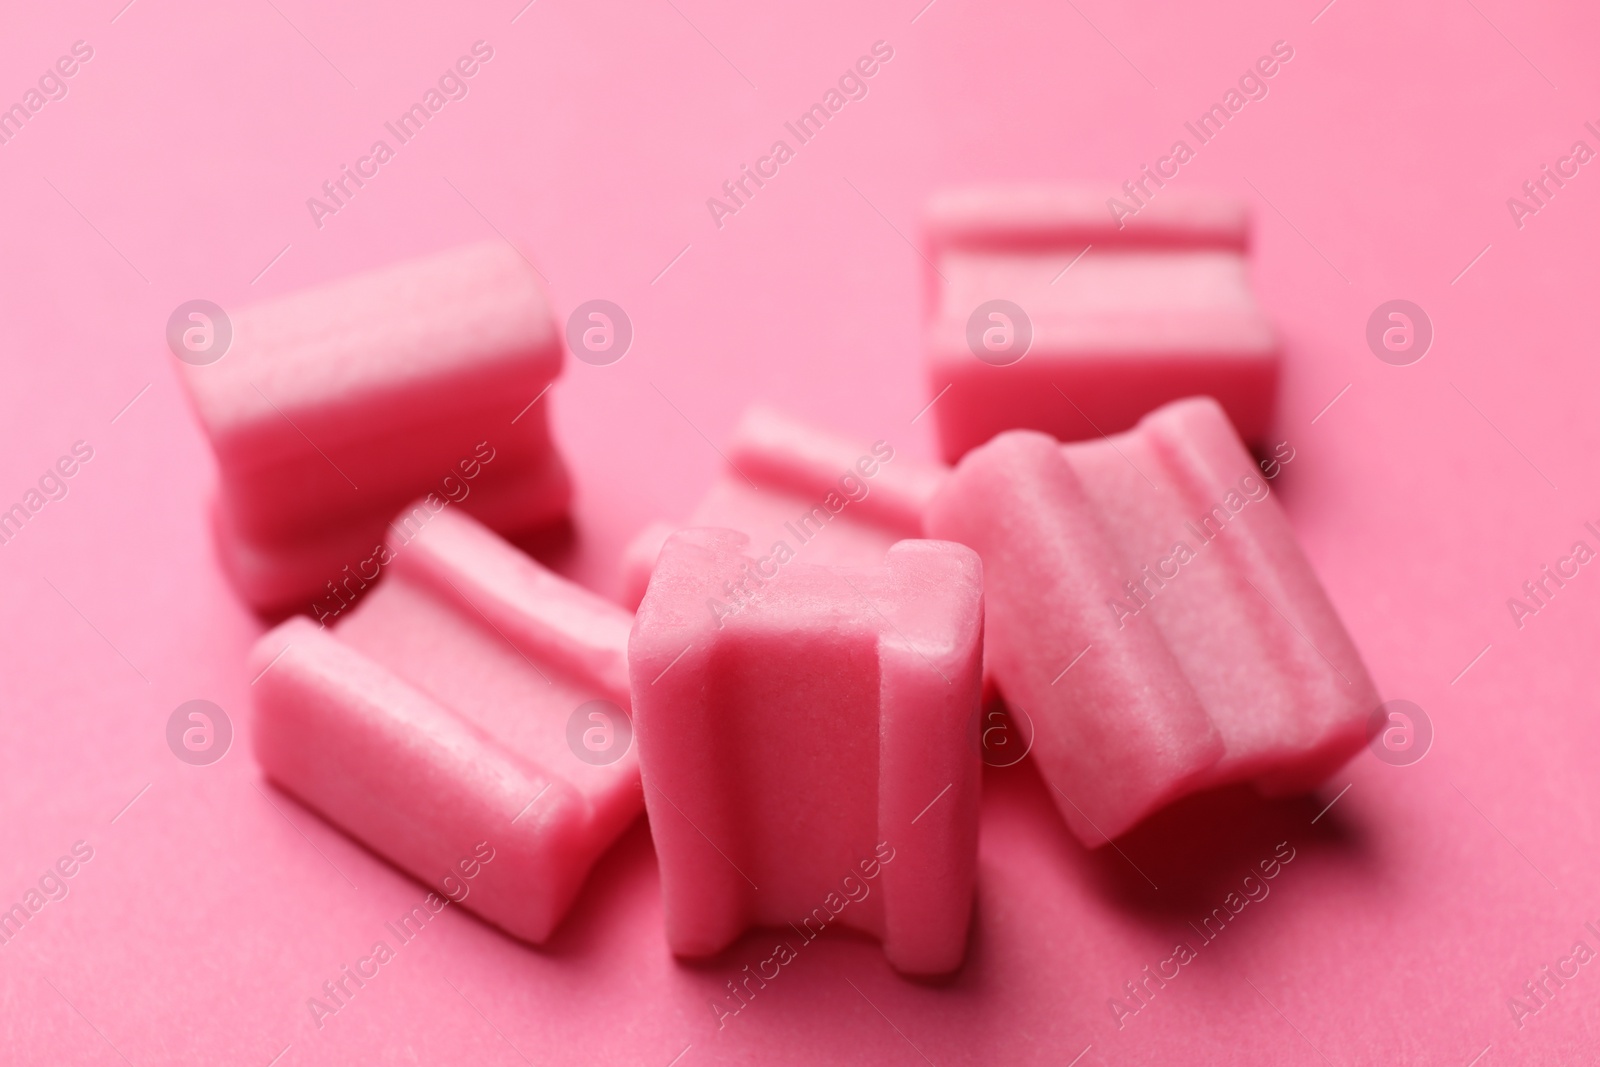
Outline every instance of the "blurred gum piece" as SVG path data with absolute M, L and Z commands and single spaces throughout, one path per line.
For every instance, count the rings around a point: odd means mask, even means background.
M 564 516 L 570 498 L 569 478 L 548 434 L 547 401 L 531 404 L 561 371 L 560 339 L 534 270 L 502 241 L 466 246 L 355 276 L 247 308 L 232 317 L 232 343 L 217 361 L 203 365 L 179 364 L 184 384 L 216 455 L 221 480 L 211 516 L 220 556 L 237 589 L 256 609 L 275 611 L 328 595 L 345 567 L 357 565 L 383 541 L 385 525 L 405 503 L 425 494 L 453 502 L 500 532 L 517 533 Z
M 1271 421 L 1279 367 L 1279 345 L 1247 278 L 1248 215 L 1242 202 L 1165 188 L 1130 218 L 1117 219 L 1107 205 L 1108 190 L 1038 187 L 993 187 L 947 192 L 930 200 L 925 218 L 928 384 L 943 454 L 951 462 L 1006 429 L 1034 429 L 1069 442 L 1128 429 L 1156 406 L 1195 394 L 1215 397 L 1246 441 L 1261 442 Z M 982 306 L 995 299 L 1021 308 L 1025 322 L 1005 311 L 999 319 Z M 992 335 L 997 351 L 978 356 Z
M 622 602 L 634 607 L 641 601 L 661 548 L 674 530 L 687 527 L 713 527 L 737 530 L 749 536 L 754 553 L 767 554 L 780 542 L 812 564 L 877 564 L 894 541 L 921 536 L 921 514 L 946 472 L 942 465 L 901 455 L 889 441 L 859 442 L 761 406 L 746 409 L 723 453 L 727 462 L 686 523 L 652 522 L 625 549 L 622 562 Z

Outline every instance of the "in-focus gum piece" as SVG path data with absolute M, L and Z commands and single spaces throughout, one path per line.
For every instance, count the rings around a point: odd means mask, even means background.
M 808 563 L 863 565 L 878 563 L 894 541 L 921 536 L 921 514 L 945 474 L 943 466 L 899 454 L 887 440 L 865 444 L 757 405 L 745 411 L 723 453 L 728 462 L 687 523 L 654 522 L 626 547 L 622 563 L 622 602 L 634 607 L 641 601 L 660 550 L 672 532 L 684 527 L 718 527 L 745 532 L 760 555 L 780 541 L 803 554 Z
M 331 629 L 297 616 L 262 637 L 251 656 L 257 710 L 255 756 L 269 778 L 364 844 L 419 879 L 437 887 L 475 847 L 486 841 L 495 856 L 468 885 L 461 905 L 522 939 L 543 942 L 566 912 L 593 863 L 642 808 L 631 728 L 594 719 L 598 745 L 629 745 L 608 764 L 580 758 L 569 739 L 575 710 L 593 700 L 606 701 L 623 717 L 630 706 L 625 650 L 632 614 L 554 575 L 470 518 L 446 508 L 408 540 L 392 536 L 385 580 Z
M 729 530 L 692 529 L 668 538 L 636 620 L 628 649 L 645 796 L 661 870 L 667 941 L 677 955 L 702 956 L 719 952 L 751 925 L 782 927 L 809 939 L 833 921 L 878 937 L 891 964 L 906 974 L 940 974 L 956 969 L 964 955 L 975 879 L 980 763 L 977 735 L 982 647 L 982 573 L 977 555 L 962 545 L 918 540 L 900 541 L 872 568 L 823 567 L 792 561 L 766 583 L 748 579 L 747 537 Z M 728 603 L 723 582 L 742 582 L 745 596 Z
M 408 501 L 428 493 L 452 500 L 497 530 L 516 533 L 564 515 L 571 495 L 568 477 L 549 437 L 545 401 L 528 406 L 559 374 L 562 355 L 550 309 L 531 267 L 502 241 L 468 246 L 331 283 L 241 310 L 232 318 L 232 346 L 211 365 L 181 365 L 182 378 L 217 457 L 221 481 L 212 516 L 222 562 L 243 597 L 262 610 L 305 606 L 378 548 L 387 521 Z
M 1369 675 L 1260 472 L 1215 402 L 1201 397 L 1168 405 L 1144 418 L 1134 430 L 1107 439 L 1063 446 L 1039 432 L 1011 431 L 966 455 L 928 511 L 928 531 L 973 546 L 983 559 L 986 582 L 988 665 L 1003 695 L 1030 714 L 1036 731 L 1034 754 L 1066 822 L 1087 846 L 1101 845 L 1168 801 L 1193 789 L 1250 779 L 1269 793 L 1313 788 L 1362 747 L 1378 699 Z
M 933 407 L 945 459 L 952 461 L 1005 429 L 1035 429 L 1069 442 L 1127 429 L 1156 406 L 1194 394 L 1216 397 L 1246 441 L 1261 441 L 1271 420 L 1279 366 L 1279 345 L 1252 292 L 1247 270 L 1248 218 L 1244 205 L 1234 200 L 1164 189 L 1130 218 L 1114 219 L 1105 192 L 1060 188 L 988 188 L 949 193 L 933 198 L 926 213 L 929 395 L 949 389 Z M 1020 359 L 1002 366 L 977 358 L 968 340 L 968 322 L 982 303 L 1005 299 L 1020 307 L 1031 323 L 1032 343 Z

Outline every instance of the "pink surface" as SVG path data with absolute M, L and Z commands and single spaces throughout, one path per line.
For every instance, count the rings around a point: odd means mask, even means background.
M 1588 354 L 1600 190 L 1591 163 L 1518 228 L 1505 201 L 1590 134 L 1600 81 L 1590 56 L 1600 21 L 1588 5 L 1399 5 L 1249 3 L 1128 9 L 1097 0 L 1013 10 L 963 3 L 832 5 L 792 13 L 701 1 L 619 6 L 480 4 L 436 14 L 366 5 L 337 11 L 291 0 L 233 7 L 140 0 L 131 7 L 15 7 L 0 38 L 1 97 L 16 100 L 82 38 L 95 53 L 0 151 L 6 223 L 0 502 L 20 502 L 80 439 L 94 452 L 0 551 L 3 602 L 0 903 L 19 901 L 81 839 L 94 854 L 0 951 L 6 1060 L 133 1064 L 463 1062 L 668 1062 L 869 1063 L 1018 1063 L 1078 1063 L 1435 1064 L 1580 1063 L 1600 1050 L 1600 975 L 1590 963 L 1519 1029 L 1506 1002 L 1600 922 L 1595 646 L 1600 583 L 1590 564 L 1518 627 L 1506 602 L 1600 523 L 1598 368 Z M 712 448 L 756 400 L 924 458 L 934 453 L 921 363 L 921 263 L 905 239 L 933 189 L 984 180 L 1131 179 L 1281 37 L 1297 56 L 1176 179 L 1249 197 L 1259 225 L 1252 282 L 1286 343 L 1275 436 L 1296 449 L 1274 489 L 1386 698 L 1415 700 L 1433 721 L 1433 751 L 1409 768 L 1361 756 L 1316 799 L 1265 803 L 1243 789 L 1200 797 L 1093 853 L 1074 842 L 1027 764 L 986 777 L 973 940 L 965 967 L 943 987 L 899 979 L 871 940 L 824 935 L 719 1033 L 708 1003 L 773 947 L 756 933 L 707 966 L 674 962 L 662 935 L 659 875 L 641 822 L 605 857 L 547 948 L 534 950 L 449 907 L 319 1031 L 304 1004 L 428 892 L 262 782 L 250 754 L 248 649 L 265 627 L 237 601 L 213 559 L 204 507 L 216 474 L 161 340 L 171 309 L 198 296 L 230 306 L 504 231 L 547 275 L 558 314 L 598 296 L 624 305 L 637 328 L 632 351 L 608 368 L 573 362 L 546 400 L 577 485 L 572 541 L 536 546 L 565 573 L 610 594 L 622 545 L 652 517 L 687 515 L 722 462 Z M 455 99 L 319 231 L 304 204 L 481 37 L 496 51 Z M 893 59 L 719 231 L 704 203 L 881 38 Z M 1296 858 L 1120 1030 L 1107 1001 L 1163 960 L 1285 840 Z M 1431 352 L 1409 368 L 1380 363 L 1363 340 L 1374 307 L 1399 296 L 1424 306 L 1437 332 Z M 209 768 L 179 763 L 164 740 L 168 716 L 193 697 L 216 701 L 236 724 L 232 750 Z
M 628 651 L 644 794 L 661 871 L 667 942 L 677 954 L 704 957 L 722 952 L 753 924 L 794 933 L 788 957 L 836 923 L 878 937 L 895 969 L 914 975 L 942 975 L 956 970 L 966 953 L 974 889 L 981 769 L 977 727 L 983 663 L 983 581 L 978 555 L 964 545 L 924 540 L 897 541 L 873 566 L 831 566 L 812 563 L 803 546 L 765 556 L 739 531 L 697 528 L 674 533 L 666 542 L 633 626 Z
M 637 759 L 626 718 L 630 704 L 626 657 L 631 613 L 551 573 L 468 516 L 441 509 L 409 534 L 390 533 L 385 579 L 328 630 L 298 615 L 261 638 L 248 661 L 256 719 L 254 756 L 267 776 L 360 842 L 467 909 L 523 939 L 542 943 L 566 913 L 594 862 L 642 810 Z M 475 885 L 463 877 L 462 858 L 488 860 Z

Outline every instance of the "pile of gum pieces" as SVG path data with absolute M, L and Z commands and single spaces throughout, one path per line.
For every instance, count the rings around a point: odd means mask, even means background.
M 1176 193 L 1115 225 L 1092 190 L 976 188 L 936 196 L 925 213 L 927 388 L 944 462 L 899 455 L 889 443 L 857 441 L 761 406 L 749 408 L 722 452 L 727 464 L 687 519 L 650 523 L 622 554 L 622 606 L 558 576 L 505 539 L 564 519 L 573 489 L 541 400 L 563 366 L 562 331 L 530 265 L 504 243 L 475 244 L 294 294 L 238 313 L 226 357 L 180 370 L 221 472 L 210 514 L 219 556 L 239 595 L 264 615 L 296 613 L 262 637 L 252 653 L 255 757 L 268 779 L 397 867 L 430 884 L 485 843 L 493 850 L 462 905 L 513 936 L 538 945 L 556 930 L 600 857 L 644 809 L 660 866 L 667 945 L 680 957 L 715 955 L 751 927 L 834 921 L 871 935 L 902 974 L 938 976 L 961 966 L 973 909 L 986 724 L 998 706 L 1027 727 L 1027 750 L 1067 829 L 1089 848 L 1102 846 L 1180 796 L 1246 781 L 1270 796 L 1314 789 L 1365 744 L 1377 695 L 1359 654 L 1311 569 L 1249 446 L 1267 446 L 1281 350 L 1248 282 L 1248 218 L 1236 201 Z M 876 882 L 858 907 L 819 910 L 845 875 Z

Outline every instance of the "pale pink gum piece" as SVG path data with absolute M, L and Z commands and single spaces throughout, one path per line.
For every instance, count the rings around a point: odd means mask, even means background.
M 1270 425 L 1279 367 L 1279 344 L 1250 287 L 1247 262 L 1248 216 L 1241 202 L 1165 189 L 1119 228 L 1107 206 L 1108 191 L 1056 188 L 989 188 L 949 193 L 932 199 L 926 214 L 929 395 L 949 389 L 933 407 L 944 456 L 951 461 L 1005 429 L 1036 429 L 1068 442 L 1126 429 L 1149 411 L 1171 400 L 1201 394 L 1216 397 L 1246 440 L 1260 441 Z M 994 367 L 974 355 L 966 336 L 968 319 L 981 302 L 1007 298 L 1022 308 L 1033 324 L 1033 343 L 1019 362 Z
M 465 509 L 504 533 L 528 529 L 564 515 L 570 498 L 569 478 L 547 432 L 548 398 L 528 406 L 560 373 L 562 354 L 551 311 L 532 268 L 502 241 L 467 246 L 348 278 L 244 309 L 232 317 L 233 341 L 221 360 L 205 366 L 180 365 L 183 381 L 216 454 L 221 478 L 212 521 L 223 563 L 243 596 L 259 609 L 297 607 L 326 593 L 325 583 L 370 555 L 383 539 L 385 525 L 405 503 L 425 494 L 456 495 Z
M 902 455 L 885 442 L 862 443 L 817 427 L 758 405 L 745 411 L 724 451 L 728 463 L 686 523 L 653 522 L 638 534 L 623 552 L 621 601 L 633 607 L 641 601 L 660 550 L 672 532 L 685 527 L 719 527 L 747 533 L 758 553 L 765 553 L 780 539 L 796 550 L 803 544 L 808 563 L 865 565 L 879 561 L 894 541 L 921 536 L 921 514 L 945 474 L 944 466 Z M 849 499 L 839 482 L 848 473 L 866 488 L 866 497 L 843 504 L 836 513 L 828 505 Z M 873 452 L 876 445 L 893 456 L 887 463 Z
M 392 532 L 387 578 L 330 630 L 297 616 L 262 637 L 250 658 L 256 698 L 255 752 L 269 778 L 374 851 L 442 893 L 441 882 L 478 843 L 487 840 L 496 856 L 469 885 L 463 906 L 518 937 L 543 942 L 571 905 L 593 863 L 641 810 L 636 745 L 608 766 L 585 763 L 568 745 L 568 719 L 581 704 L 601 698 L 630 713 L 626 649 L 632 614 L 555 575 L 464 514 L 447 507 L 410 536 Z
M 823 567 L 792 560 L 761 586 L 747 576 L 747 538 L 731 530 L 692 529 L 676 533 L 667 541 L 636 619 L 628 650 L 645 795 L 662 876 L 667 942 L 677 955 L 702 956 L 719 952 L 751 925 L 775 926 L 808 939 L 834 921 L 879 938 L 889 963 L 906 974 L 940 974 L 958 967 L 964 954 L 974 889 L 981 762 L 977 739 L 983 624 L 982 573 L 977 555 L 962 545 L 911 539 L 893 545 L 876 568 Z M 710 602 L 734 607 L 723 582 L 742 581 L 751 595 L 730 615 Z M 868 876 L 864 867 L 882 848 L 893 855 Z M 859 902 L 836 905 L 866 888 Z
M 1305 558 L 1266 481 L 1214 400 L 1198 398 L 1167 405 L 1143 419 L 1134 430 L 1103 440 L 1063 446 L 1035 431 L 1009 431 L 971 453 L 958 466 L 926 516 L 930 533 L 972 545 L 984 559 L 988 603 L 987 662 L 1004 696 L 1033 719 L 1038 764 L 1068 825 L 1089 846 L 1105 843 L 1169 800 L 1198 788 L 1249 779 L 1269 793 L 1313 788 L 1362 747 L 1378 697 L 1359 655 Z M 1176 563 L 1180 541 L 1194 554 L 1188 563 Z

